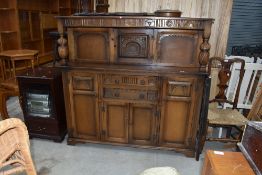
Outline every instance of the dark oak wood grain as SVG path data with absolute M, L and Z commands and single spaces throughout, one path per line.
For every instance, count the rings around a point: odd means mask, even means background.
M 67 118 L 68 136 L 68 144 L 74 144 L 80 142 L 88 142 L 130 146 L 146 148 L 174 150 L 183 153 L 188 156 L 194 156 L 196 152 L 196 139 L 199 129 L 205 129 L 206 120 L 200 121 L 200 111 L 205 82 L 208 74 L 205 70 L 207 57 L 210 47 L 208 43 L 212 19 L 179 18 L 131 15 L 125 16 L 89 16 L 58 17 L 60 41 L 63 40 L 64 27 L 67 29 L 69 54 L 68 58 L 60 62 L 60 67 L 63 71 L 63 80 Z M 63 43 L 61 47 L 61 54 L 66 58 L 64 50 L 67 46 Z M 203 123 L 204 127 L 199 128 L 199 123 Z

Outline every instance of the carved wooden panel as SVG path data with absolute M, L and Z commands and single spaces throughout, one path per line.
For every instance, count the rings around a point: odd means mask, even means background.
M 151 29 L 155 28 L 164 29 L 195 29 L 199 30 L 204 29 L 206 22 L 208 22 L 212 21 L 212 19 L 202 20 L 203 19 L 191 18 L 164 18 L 152 16 L 140 16 L 139 18 L 135 18 L 123 17 L 119 18 L 119 16 L 110 16 L 110 18 L 104 18 L 104 16 L 96 16 L 96 20 L 93 19 L 93 16 L 82 16 L 74 17 L 70 16 L 68 17 L 59 17 L 63 26 L 68 27 L 85 27 L 83 26 L 95 27 L 99 28 L 100 27 L 106 27 L 131 28 L 129 27 L 138 28 L 147 28 Z
M 192 86 L 191 82 L 187 82 L 179 81 L 170 80 L 169 82 L 168 80 L 168 96 L 180 96 L 189 97 L 191 94 L 191 84 Z
M 149 90 L 129 89 L 111 88 L 103 88 L 103 96 L 104 98 L 115 99 L 131 100 L 148 101 L 152 101 L 152 102 L 158 99 L 158 94 L 156 90 L 155 91 L 153 90 L 149 91 Z
M 158 77 L 152 76 L 149 77 L 145 76 L 126 75 L 114 75 L 110 74 L 108 75 L 104 75 L 103 79 L 103 83 L 106 85 L 130 85 L 143 86 L 158 87 L 159 83 Z
M 96 62 L 109 62 L 110 55 L 109 34 L 108 30 L 106 29 L 87 29 L 85 30 L 78 30 L 74 31 L 75 45 L 74 49 L 76 50 L 76 57 L 75 59 L 83 61 Z
M 153 30 L 137 30 L 121 29 L 123 30 L 118 30 L 118 61 L 121 62 L 129 62 L 138 63 L 145 62 L 147 63 L 152 62 L 151 49 L 152 42 Z
M 120 35 L 119 38 L 119 57 L 129 57 L 142 58 L 146 58 L 148 55 L 148 48 L 147 50 L 148 44 L 148 37 L 145 35 L 138 35 L 131 34 L 127 35 Z
M 94 89 L 94 78 L 92 77 L 76 76 L 71 77 L 73 78 L 73 89 L 76 90 L 84 90 L 93 91 Z
M 198 61 L 198 54 L 200 50 L 200 39 L 202 39 L 202 37 L 200 37 L 199 33 L 195 31 L 182 31 L 184 32 L 172 30 L 174 31 L 168 30 L 159 30 L 157 34 L 157 62 L 164 64 L 179 66 L 191 67 L 199 65 Z

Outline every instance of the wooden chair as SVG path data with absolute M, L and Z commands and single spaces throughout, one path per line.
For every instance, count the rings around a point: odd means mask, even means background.
M 256 59 L 248 57 L 240 56 L 226 56 L 226 60 L 227 59 L 239 58 L 245 60 L 245 67 L 244 69 L 245 71 L 239 94 L 237 108 L 244 109 L 251 109 L 252 106 L 256 98 L 256 94 L 257 94 L 260 88 L 259 86 L 262 82 L 262 59 L 258 58 Z M 228 84 L 228 88 L 226 94 L 226 98 L 231 99 L 234 95 L 236 91 L 236 86 L 239 75 L 240 63 L 238 64 L 234 64 L 231 71 L 232 72 L 230 80 Z M 225 108 L 232 107 L 232 105 L 225 103 L 223 107 Z
M 0 122 L 0 174 L 6 175 L 19 173 L 21 172 L 25 172 L 29 175 L 35 175 L 37 174 L 31 157 L 30 149 L 30 145 L 28 133 L 27 129 L 25 125 L 20 119 L 15 118 L 12 118 L 1 121 Z
M 242 81 L 244 74 L 245 61 L 237 58 L 229 60 L 217 57 L 210 58 L 207 72 L 211 73 L 211 68 L 218 65 L 219 69 L 218 77 L 219 81 L 218 85 L 219 91 L 217 95 L 209 103 L 217 102 L 221 108 L 209 108 L 208 113 L 208 122 L 207 127 L 219 127 L 226 128 L 227 130 L 226 136 L 222 138 L 218 138 L 206 137 L 206 140 L 212 141 L 233 142 L 239 142 L 241 139 L 242 131 L 241 127 L 245 125 L 249 120 L 236 110 L 237 107 L 239 94 Z M 234 63 L 240 63 L 240 72 L 235 95 L 231 102 L 228 100 L 225 93 L 228 87 L 228 83 L 231 77 L 231 69 Z M 237 131 L 239 131 L 239 135 L 234 138 L 231 133 L 232 128 L 236 128 Z M 228 103 L 232 105 L 232 108 L 228 109 L 222 109 L 223 103 Z
M 26 69 L 30 68 L 34 69 L 34 64 L 35 60 L 37 61 L 37 65 L 39 65 L 38 56 L 38 51 L 36 50 L 30 50 L 24 49 L 22 50 L 10 50 L 1 52 L 0 55 L 1 74 L 3 79 L 0 85 L 0 112 L 2 119 L 6 119 L 9 118 L 8 115 L 6 103 L 7 99 L 12 96 L 19 96 L 19 90 L 18 85 L 16 79 L 16 72 L 17 68 L 16 65 L 16 61 L 22 61 L 26 63 L 28 63 L 23 67 Z

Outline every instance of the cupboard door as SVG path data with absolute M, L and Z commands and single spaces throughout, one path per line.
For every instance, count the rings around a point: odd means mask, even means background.
M 163 90 L 163 104 L 161 112 L 160 126 L 160 130 L 159 145 L 167 147 L 179 147 L 184 148 L 192 145 L 191 140 L 192 142 L 192 125 L 193 115 L 198 115 L 194 113 L 193 97 L 194 93 L 194 80 L 191 78 L 179 78 L 181 77 L 173 79 L 169 78 L 164 81 Z
M 117 51 L 118 57 L 117 62 L 124 63 L 129 63 L 142 64 L 140 63 L 147 64 L 152 63 L 153 59 L 152 53 L 153 39 L 152 41 L 153 35 L 153 30 L 149 29 L 148 30 L 136 29 L 119 29 L 117 33 L 118 42 L 117 43 L 117 47 L 118 53 Z
M 69 91 L 70 95 L 71 115 L 72 131 L 73 137 L 92 140 L 98 140 L 100 135 L 98 121 L 99 112 L 98 111 L 98 102 L 96 94 L 97 88 L 95 84 L 96 80 L 96 76 L 92 74 L 84 73 L 73 72 L 70 77 L 70 82 Z
M 110 34 L 109 29 L 103 29 L 92 28 L 88 29 L 79 29 L 69 30 L 68 32 L 69 42 L 72 38 L 73 36 L 74 40 L 72 43 L 70 43 L 72 47 L 68 48 L 70 49 L 74 49 L 69 53 L 72 53 L 71 58 L 76 60 L 79 61 L 91 62 L 96 63 L 108 63 L 110 60 L 110 48 L 111 46 L 109 38 L 110 38 Z
M 171 30 L 162 29 L 157 31 L 157 47 L 155 55 L 157 56 L 157 62 L 160 64 L 171 66 L 196 67 L 200 66 L 199 65 L 198 61 L 198 57 L 200 50 L 200 45 L 202 42 L 202 38 L 200 32 L 196 31 L 188 30 L 189 31 Z
M 129 129 L 129 142 L 133 144 L 146 145 L 151 145 L 155 144 L 156 136 L 155 126 L 157 115 L 158 117 L 157 108 L 155 105 L 135 104 L 131 104 L 130 107 Z
M 128 141 L 128 104 L 119 102 L 105 102 L 102 106 L 102 136 L 103 140 L 113 142 L 123 143 L 127 143 Z
M 74 127 L 75 131 L 74 132 L 76 137 L 81 138 L 96 140 L 98 139 L 99 134 L 97 130 L 97 110 L 97 106 L 96 97 L 91 95 L 81 94 L 73 94 L 73 111 L 74 118 L 73 116 L 75 126 Z

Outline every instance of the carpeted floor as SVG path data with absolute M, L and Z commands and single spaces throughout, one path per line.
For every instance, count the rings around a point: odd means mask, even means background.
M 18 97 L 12 97 L 8 99 L 7 104 L 7 109 L 9 116 L 15 117 L 17 118 L 21 118 L 23 121 L 23 113 L 19 103 Z

